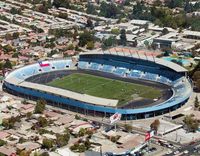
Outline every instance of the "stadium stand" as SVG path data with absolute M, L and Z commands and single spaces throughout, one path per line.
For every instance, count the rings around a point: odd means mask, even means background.
M 39 74 L 51 72 L 57 70 L 67 70 L 71 69 L 72 61 L 68 59 L 56 60 L 49 60 L 49 66 L 45 67 L 41 67 L 39 63 L 31 64 L 15 70 L 9 73 L 6 77 L 4 81 L 3 87 L 7 92 L 17 95 L 15 94 L 28 98 L 32 98 L 34 99 L 43 98 L 56 104 L 70 110 L 75 111 L 86 112 L 82 110 L 88 109 L 86 110 L 93 113 L 89 113 L 95 115 L 97 112 L 103 116 L 109 116 L 117 112 L 122 114 L 122 118 L 127 120 L 132 119 L 138 119 L 151 117 L 165 113 L 176 109 L 182 106 L 189 98 L 192 92 L 192 87 L 189 81 L 186 76 L 187 70 L 173 63 L 170 63 L 156 59 L 153 61 L 128 56 L 124 56 L 111 54 L 101 54 L 103 53 L 91 54 L 86 53 L 79 56 L 78 67 L 81 70 L 95 70 L 100 72 L 104 72 L 120 76 L 121 77 L 126 77 L 136 79 L 146 80 L 164 84 L 169 85 L 173 91 L 173 95 L 167 100 L 161 103 L 148 107 L 135 109 L 131 109 L 115 108 L 116 104 L 117 104 L 116 100 L 112 100 L 99 98 L 85 95 L 68 91 L 67 93 L 60 89 L 53 89 L 43 85 L 26 82 L 26 79 Z M 59 92 L 63 94 L 59 95 Z

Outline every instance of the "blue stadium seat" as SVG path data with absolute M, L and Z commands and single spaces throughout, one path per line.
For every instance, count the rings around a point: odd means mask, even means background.
M 123 76 L 124 76 L 125 72 L 126 74 L 127 69 L 125 68 L 123 68 L 117 67 L 116 70 L 115 70 L 112 72 L 118 75 Z

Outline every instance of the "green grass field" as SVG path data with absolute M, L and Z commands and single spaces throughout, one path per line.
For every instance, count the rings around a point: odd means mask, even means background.
M 47 85 L 73 91 L 76 92 L 90 95 L 105 98 L 111 99 L 115 99 L 119 100 L 119 101 L 118 105 L 122 105 L 138 97 L 140 97 L 150 99 L 158 98 L 161 94 L 160 90 L 147 86 L 116 80 L 106 78 L 92 75 L 79 73 L 75 73 L 65 77 L 53 80 L 52 82 L 47 83 Z

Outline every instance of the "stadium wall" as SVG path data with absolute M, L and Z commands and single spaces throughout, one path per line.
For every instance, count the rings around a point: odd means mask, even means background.
M 100 116 L 104 117 L 108 117 L 116 112 L 121 113 L 122 115 L 122 119 L 125 120 L 143 119 L 144 118 L 152 117 L 164 114 L 172 111 L 177 109 L 186 103 L 189 98 L 182 99 L 181 101 L 175 101 L 174 103 L 164 104 L 162 105 L 166 107 L 160 108 L 158 107 L 152 108 L 132 109 L 117 109 L 110 107 L 100 106 L 94 105 L 87 103 L 83 103 L 83 102 L 72 99 L 67 98 L 45 92 L 40 91 L 22 87 L 11 84 L 5 82 L 3 88 L 8 92 L 15 95 L 27 98 L 32 100 L 43 99 L 47 100 L 49 104 L 70 110 L 75 112 L 82 113 L 86 115 Z

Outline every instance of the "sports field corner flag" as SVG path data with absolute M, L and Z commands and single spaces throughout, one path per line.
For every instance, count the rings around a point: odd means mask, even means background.
M 38 62 L 41 68 L 42 67 L 46 67 L 50 66 L 50 65 L 49 61 L 38 61 Z
M 121 114 L 117 113 L 116 113 L 110 117 L 110 120 L 111 124 L 115 123 L 121 119 Z

